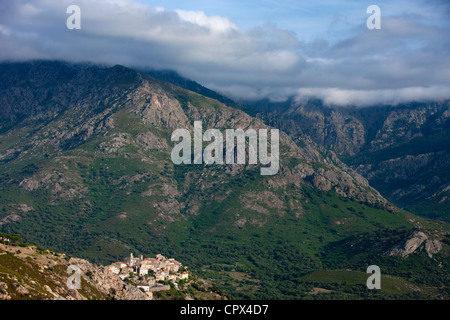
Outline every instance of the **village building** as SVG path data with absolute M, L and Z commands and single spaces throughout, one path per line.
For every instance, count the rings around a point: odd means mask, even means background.
M 116 274 L 117 275 L 119 274 L 121 269 L 116 267 L 117 266 L 111 265 L 107 268 L 108 273 Z
M 150 291 L 150 287 L 151 287 L 148 283 L 140 282 L 141 283 L 136 283 L 137 288 L 140 289 L 144 290 L 144 292 L 146 292 Z
M 167 290 L 171 287 L 169 285 L 167 289 L 161 289 L 166 287 L 157 281 L 172 281 L 175 285 L 177 281 L 181 279 L 188 279 L 189 275 L 186 271 L 187 268 L 182 266 L 182 264 L 173 258 L 168 259 L 159 253 L 153 258 L 145 258 L 141 255 L 135 258 L 131 252 L 130 256 L 125 258 L 123 263 L 122 261 L 116 262 L 106 267 L 107 272 L 117 275 L 123 280 L 129 278 L 133 279 L 137 276 L 140 281 L 136 286 L 146 292 L 150 292 L 163 290 Z M 183 269 L 183 273 L 179 271 Z
M 116 263 L 115 263 L 118 268 L 124 268 L 128 266 L 123 262 L 118 262 Z
M 156 259 L 162 261 L 167 259 L 162 255 L 160 254 L 157 254 L 156 257 Z
M 158 281 L 164 281 L 165 279 L 165 275 L 161 273 L 156 273 L 155 276 L 155 280 Z
M 143 276 L 148 275 L 149 267 L 150 266 L 142 265 L 141 265 L 139 269 L 139 276 Z
M 180 279 L 188 279 L 189 277 L 188 272 L 182 272 L 180 275 Z

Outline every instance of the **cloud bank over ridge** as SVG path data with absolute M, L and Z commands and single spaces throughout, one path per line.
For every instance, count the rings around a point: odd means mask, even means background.
M 227 17 L 207 14 L 201 11 L 171 10 L 129 0 L 80 1 L 18 0 L 0 3 L 0 61 L 18 61 L 32 59 L 57 59 L 75 62 L 89 62 L 143 68 L 172 69 L 213 89 L 236 98 L 247 99 L 269 98 L 278 102 L 292 95 L 299 98 L 316 97 L 328 104 L 363 106 L 382 103 L 392 104 L 418 100 L 436 100 L 450 98 L 450 11 L 445 2 L 433 1 L 428 5 L 420 1 L 412 1 L 416 7 L 417 14 L 382 9 L 382 30 L 370 30 L 366 28 L 366 6 L 361 5 L 361 22 L 350 27 L 345 35 L 334 40 L 319 38 L 309 41 L 302 40 L 302 36 L 269 23 L 244 30 Z M 81 9 L 81 30 L 67 30 L 66 25 L 66 7 L 76 3 Z M 428 23 L 425 15 L 432 7 L 436 9 L 442 19 Z

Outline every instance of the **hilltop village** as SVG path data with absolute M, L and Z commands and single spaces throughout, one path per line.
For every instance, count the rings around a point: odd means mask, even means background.
M 141 255 L 135 258 L 131 252 L 130 257 L 125 258 L 123 262 L 116 262 L 106 267 L 108 272 L 117 275 L 123 280 L 127 279 L 135 283 L 137 287 L 143 290 L 151 297 L 153 292 L 171 289 L 170 288 L 169 282 L 172 282 L 176 289 L 178 289 L 177 281 L 188 279 L 189 275 L 187 268 L 175 259 L 169 259 L 158 253 L 154 258 L 145 258 Z
M 222 300 L 227 298 L 215 284 L 200 278 L 188 271 L 187 267 L 174 259 L 168 259 L 159 253 L 153 258 L 135 257 L 131 254 L 121 262 L 116 262 L 107 266 L 93 264 L 86 260 L 70 256 L 40 247 L 35 244 L 23 242 L 20 235 L 8 234 L 0 232 L 0 265 L 4 267 L 0 275 L 0 300 L 147 300 Z M 77 289 L 75 273 L 79 272 L 81 283 Z

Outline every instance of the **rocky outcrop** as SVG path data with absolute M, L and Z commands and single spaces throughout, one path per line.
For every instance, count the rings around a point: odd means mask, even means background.
M 423 231 L 418 231 L 414 233 L 402 244 L 393 248 L 389 253 L 389 255 L 394 256 L 400 256 L 405 257 L 412 254 L 418 250 L 423 250 L 427 253 L 430 258 L 435 254 L 437 254 L 442 248 L 442 243 L 437 239 L 430 239 Z
M 0 280 L 0 300 L 10 300 L 11 298 L 11 297 L 8 293 L 8 286 L 5 282 L 1 282 Z
M 442 242 L 437 239 L 432 240 L 430 239 L 426 241 L 425 246 L 425 250 L 429 256 L 431 258 L 433 254 L 437 254 L 438 253 L 442 250 L 443 246 Z

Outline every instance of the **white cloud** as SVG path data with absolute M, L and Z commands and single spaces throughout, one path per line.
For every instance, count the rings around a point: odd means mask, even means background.
M 392 104 L 394 105 L 407 102 L 424 100 L 433 101 L 449 98 L 450 86 L 438 86 L 434 87 L 412 87 L 396 89 L 372 90 L 355 90 L 332 88 L 306 88 L 298 90 L 297 101 L 303 101 L 309 98 L 319 98 L 323 100 L 326 105 L 357 106 L 368 106 L 380 104 Z
M 162 7 L 153 7 L 130 0 L 63 0 L 59 1 L 41 0 L 18 0 L 0 4 L 0 60 L 51 59 L 62 59 L 77 62 L 87 61 L 106 64 L 121 64 L 133 67 L 147 67 L 172 69 L 211 88 L 238 98 L 256 99 L 268 97 L 278 101 L 293 95 L 322 98 L 327 104 L 362 105 L 377 103 L 394 103 L 412 100 L 450 98 L 450 43 L 448 39 L 449 25 L 424 24 L 423 20 L 410 16 L 383 16 L 382 30 L 370 31 L 365 28 L 365 21 L 354 27 L 348 35 L 331 43 L 323 39 L 317 39 L 312 42 L 302 42 L 294 33 L 269 24 L 246 30 L 241 29 L 226 17 L 206 15 L 203 11 L 169 10 Z M 66 26 L 66 7 L 72 4 L 80 5 L 82 13 L 82 30 L 68 30 Z
M 195 11 L 175 10 L 181 20 L 185 21 L 202 26 L 207 28 L 213 32 L 225 32 L 234 30 L 238 30 L 237 26 L 229 21 L 227 18 L 216 16 L 209 17 L 204 14 L 206 13 L 199 11 Z

